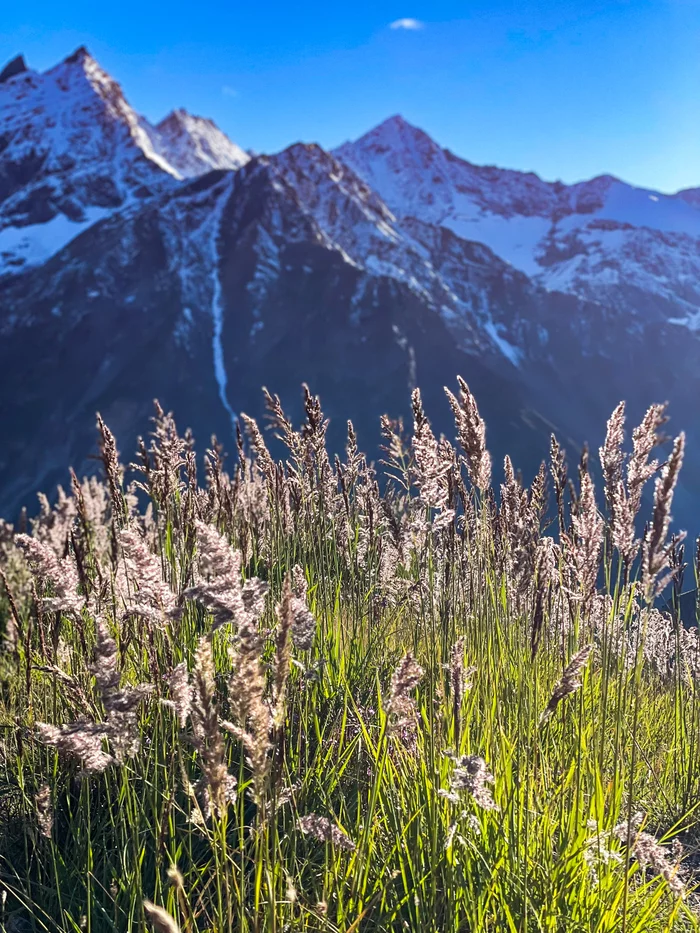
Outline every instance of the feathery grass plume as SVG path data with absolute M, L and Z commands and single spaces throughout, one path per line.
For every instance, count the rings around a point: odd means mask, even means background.
M 447 474 L 450 467 L 445 465 L 440 456 L 438 443 L 423 410 L 420 389 L 414 388 L 412 395 L 412 406 L 414 417 L 414 432 L 412 440 L 413 466 L 420 497 L 426 507 L 442 509 L 446 508 L 448 503 L 448 495 Z
M 316 620 L 307 605 L 307 592 L 306 581 L 303 569 L 296 564 L 292 571 L 291 588 L 292 592 L 289 605 L 292 617 L 292 638 L 294 646 L 300 651 L 309 651 L 313 645 L 317 627 Z
M 347 851 L 352 851 L 356 848 L 355 844 L 341 828 L 325 817 L 315 814 L 309 814 L 300 818 L 298 824 L 303 834 L 312 836 L 319 841 L 329 843 L 335 847 Z
M 235 647 L 232 652 L 232 672 L 229 682 L 229 693 L 234 722 L 222 722 L 222 726 L 241 742 L 253 777 L 253 798 L 260 808 L 264 807 L 266 786 L 270 763 L 269 755 L 272 745 L 270 735 L 273 725 L 273 714 L 265 697 L 266 679 L 261 660 L 262 643 L 257 631 L 249 622 L 239 629 Z
M 659 575 L 669 567 L 670 551 L 673 545 L 667 541 L 668 533 L 671 521 L 671 508 L 675 488 L 683 461 L 686 435 L 682 432 L 675 440 L 672 452 L 655 484 L 653 515 L 644 537 L 642 547 L 642 585 L 647 600 L 651 600 L 660 593 L 669 581 L 668 574 L 659 580 Z
M 44 744 L 55 748 L 65 756 L 79 760 L 86 771 L 102 772 L 117 760 L 103 749 L 103 740 L 108 736 L 108 730 L 105 724 L 98 724 L 87 719 L 79 719 L 72 723 L 60 726 L 40 722 L 36 723 L 37 739 Z
M 307 584 L 306 575 L 304 569 L 300 564 L 295 564 L 292 569 L 291 583 L 294 596 L 298 599 L 305 601 L 307 594 Z
M 567 486 L 567 469 L 565 452 L 558 443 L 556 436 L 552 434 L 550 440 L 550 472 L 553 480 L 560 533 L 562 536 L 566 530 L 565 503 L 565 493 Z
M 264 609 L 265 597 L 269 588 L 267 583 L 253 577 L 242 584 L 241 579 L 242 558 L 240 551 L 233 549 L 226 540 L 215 528 L 200 520 L 195 521 L 199 554 L 199 565 L 207 580 L 184 591 L 184 598 L 200 600 L 212 614 L 214 619 L 212 632 L 231 621 L 242 627 L 257 622 Z
M 54 596 L 42 598 L 41 604 L 44 609 L 79 616 L 85 604 L 85 599 L 76 592 L 81 584 L 75 562 L 70 555 L 61 559 L 57 557 L 55 551 L 49 546 L 26 534 L 19 534 L 15 536 L 15 543 L 24 554 L 33 574 L 39 583 L 43 585 L 48 584 L 53 588 Z
M 482 757 L 473 755 L 455 757 L 453 771 L 451 777 L 449 791 L 440 790 L 439 794 L 454 803 L 459 803 L 459 794 L 466 791 L 471 795 L 477 805 L 483 809 L 488 810 L 499 811 L 500 807 L 495 801 L 491 790 L 488 785 L 494 783 L 494 777 L 489 771 L 485 761 Z
M 510 457 L 506 456 L 504 460 L 505 483 L 501 485 L 501 505 L 499 510 L 497 527 L 500 538 L 508 546 L 501 549 L 501 556 L 512 580 L 517 595 L 525 595 L 534 576 L 539 534 L 539 515 L 531 508 L 527 492 L 523 488 L 519 477 L 515 475 Z M 534 494 L 539 495 L 536 489 Z
M 535 658 L 541 641 L 544 624 L 545 603 L 549 594 L 550 578 L 544 563 L 551 552 L 539 547 L 537 552 L 536 567 L 535 603 L 534 607 L 530 641 L 531 660 Z
M 605 444 L 611 448 L 607 455 L 606 497 L 611 517 L 610 530 L 612 543 L 617 549 L 628 573 L 639 549 L 640 542 L 636 535 L 635 522 L 640 509 L 643 490 L 646 483 L 660 467 L 657 459 L 649 463 L 649 455 L 654 447 L 664 440 L 657 431 L 668 420 L 665 413 L 666 405 L 653 405 L 648 409 L 642 422 L 633 432 L 633 451 L 628 462 L 625 480 L 622 475 L 622 452 L 616 455 L 612 448 L 623 431 L 624 413 L 621 402 L 609 422 L 608 432 L 612 439 Z M 601 463 L 603 451 L 601 447 Z
M 228 805 L 235 800 L 235 779 L 228 772 L 225 746 L 221 732 L 216 703 L 215 673 L 211 638 L 201 637 L 197 651 L 193 679 L 194 683 L 190 713 L 194 733 L 193 743 L 198 754 L 204 777 L 198 788 L 202 811 L 205 821 L 212 814 L 219 819 Z
M 127 592 L 124 596 L 127 606 L 126 613 L 139 616 L 152 623 L 160 625 L 167 619 L 174 619 L 180 615 L 177 598 L 167 583 L 163 580 L 161 560 L 151 552 L 140 534 L 132 528 L 123 528 L 119 535 L 119 542 L 130 583 L 136 588 L 131 598 Z
M 291 422 L 284 411 L 280 398 L 277 394 L 272 394 L 263 386 L 263 391 L 268 419 L 272 427 L 276 432 L 275 436 L 284 443 L 292 455 L 297 467 L 301 466 L 304 454 L 301 434 L 295 430 Z
M 162 700 L 161 703 L 172 709 L 176 714 L 180 727 L 184 729 L 191 711 L 193 698 L 193 690 L 188 671 L 186 662 L 182 661 L 174 668 L 167 679 L 171 695 L 171 700 Z
M 650 405 L 640 425 L 633 432 L 633 450 L 627 468 L 627 484 L 631 511 L 636 516 L 640 509 L 643 490 L 646 483 L 657 471 L 659 467 L 659 460 L 649 461 L 649 455 L 654 448 L 666 439 L 658 432 L 669 419 L 666 413 L 667 403 Z
M 486 432 L 485 422 L 480 416 L 476 402 L 466 382 L 458 376 L 460 395 L 459 401 L 448 388 L 444 389 L 454 414 L 459 440 L 466 457 L 467 472 L 473 485 L 483 493 L 490 487 L 491 477 L 491 458 L 486 448 L 485 436 Z
M 531 485 L 529 495 L 529 505 L 532 516 L 535 521 L 538 535 L 542 518 L 546 510 L 547 502 L 547 467 L 545 461 L 542 461 L 539 469 Z
M 304 406 L 307 421 L 302 428 L 301 434 L 304 450 L 304 475 L 321 497 L 327 511 L 331 510 L 336 497 L 336 488 L 326 446 L 326 435 L 329 422 L 323 414 L 319 397 L 312 395 L 307 384 L 303 382 Z
M 120 675 L 117 664 L 117 645 L 102 619 L 97 619 L 97 636 L 94 659 L 91 670 L 95 677 L 99 694 L 107 715 L 104 725 L 116 763 L 122 764 L 127 758 L 132 758 L 138 753 L 141 742 L 141 735 L 138 726 L 138 709 L 143 702 L 153 691 L 152 684 L 141 684 L 120 688 Z
M 163 908 L 154 904 L 149 900 L 144 900 L 143 907 L 145 914 L 155 933 L 180 933 L 180 927 L 171 915 Z
M 604 522 L 598 512 L 592 480 L 588 472 L 583 472 L 581 480 L 581 489 L 576 508 L 572 517 L 572 535 L 567 541 L 566 557 L 584 604 L 584 609 L 588 608 L 595 593 L 604 533 Z
M 257 458 L 257 463 L 260 470 L 268 483 L 269 488 L 274 488 L 276 468 L 256 421 L 244 413 L 240 413 L 240 417 Z
M 295 619 L 294 606 L 295 599 L 289 574 L 283 582 L 282 597 L 281 602 L 277 608 L 278 626 L 277 630 L 274 666 L 274 680 L 273 691 L 274 709 L 273 724 L 277 729 L 284 723 L 287 682 L 290 671 L 292 655 L 292 631 Z
M 409 470 L 410 456 L 409 442 L 406 435 L 402 418 L 391 419 L 386 415 L 381 415 L 380 422 L 383 442 L 381 449 L 387 457 L 381 461 L 382 465 L 388 468 L 387 476 L 394 480 L 402 488 L 406 490 L 410 488 Z
M 98 619 L 98 635 L 94 659 L 91 669 L 95 676 L 99 694 L 107 714 L 105 722 L 97 722 L 84 716 L 74 722 L 58 726 L 38 721 L 36 728 L 39 740 L 45 744 L 55 747 L 61 753 L 80 760 L 87 771 L 101 772 L 114 763 L 122 764 L 126 757 L 132 757 L 138 752 L 140 745 L 140 735 L 137 723 L 137 708 L 153 688 L 144 684 L 119 690 L 119 675 L 116 663 L 117 650 L 115 642 L 109 635 L 103 623 Z M 113 754 L 106 753 L 102 745 L 105 739 L 109 740 Z
M 605 485 L 605 497 L 614 523 L 615 517 L 615 497 L 617 488 L 622 479 L 622 469 L 625 457 L 622 447 L 624 440 L 625 410 L 625 402 L 621 401 L 616 407 L 608 421 L 605 441 L 599 450 L 599 454 Z
M 467 639 L 463 637 L 456 641 L 452 648 L 450 660 L 448 667 L 453 719 L 455 734 L 455 747 L 459 749 L 461 734 L 461 716 L 462 704 L 465 693 L 472 686 L 470 678 L 475 671 L 475 667 L 465 668 L 464 655 Z
M 346 488 L 351 491 L 353 490 L 357 481 L 359 473 L 365 460 L 365 455 L 358 448 L 356 433 L 352 421 L 348 419 L 347 426 L 346 459 L 345 463 L 341 465 L 341 472 Z
M 37 822 L 41 835 L 47 838 L 51 837 L 53 828 L 54 816 L 51 791 L 49 785 L 45 783 L 34 796 L 34 800 Z
M 394 671 L 391 680 L 389 694 L 385 706 L 385 711 L 388 718 L 388 733 L 394 735 L 400 733 L 413 734 L 416 728 L 417 706 L 412 694 L 422 679 L 424 672 L 411 653 L 407 653 Z
M 582 673 L 592 651 L 593 646 L 589 644 L 580 649 L 573 657 L 555 686 L 553 692 L 541 718 L 541 722 L 545 722 L 553 715 L 561 701 L 573 693 L 582 686 Z
M 649 865 L 654 873 L 662 877 L 666 882 L 670 890 L 676 897 L 684 898 L 686 893 L 685 886 L 679 874 L 679 865 L 681 849 L 673 862 L 669 856 L 669 851 L 662 846 L 653 835 L 637 828 L 643 819 L 642 814 L 636 814 L 629 826 L 627 821 L 619 823 L 614 829 L 613 834 L 625 844 L 630 846 L 630 853 L 643 870 Z
M 128 517 L 128 511 L 122 487 L 122 469 L 119 458 L 115 437 L 107 426 L 98 412 L 97 417 L 97 425 L 100 436 L 100 456 L 109 488 L 112 507 L 112 514 L 115 530 L 123 525 Z
M 147 492 L 158 508 L 172 516 L 172 499 L 175 493 L 182 493 L 185 487 L 181 477 L 182 469 L 186 464 L 187 441 L 179 436 L 172 413 L 165 413 L 158 400 L 154 400 L 155 415 L 151 419 L 153 425 L 150 448 L 147 448 L 142 438 L 138 438 L 140 463 L 131 463 L 131 468 L 141 473 L 145 480 L 135 482 L 135 487 Z

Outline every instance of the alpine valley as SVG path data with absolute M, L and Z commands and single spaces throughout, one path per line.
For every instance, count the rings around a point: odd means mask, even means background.
M 155 397 L 206 446 L 212 433 L 233 450 L 238 412 L 263 416 L 262 385 L 277 393 L 295 421 L 302 415 L 301 382 L 322 398 L 332 449 L 342 450 L 347 418 L 353 419 L 361 448 L 378 451 L 380 413 L 410 420 L 410 389 L 418 383 L 436 431 L 451 429 L 451 414 L 442 389 L 462 374 L 477 398 L 495 461 L 509 451 L 528 480 L 537 468 L 554 430 L 574 461 L 585 439 L 596 449 L 616 402 L 627 398 L 630 422 L 637 423 L 650 402 L 669 400 L 674 430 L 685 428 L 689 442 L 675 512 L 700 530 L 700 437 L 696 407 L 700 386 L 700 189 L 665 195 L 604 176 L 570 186 L 515 171 L 469 164 L 396 115 L 330 153 L 315 144 L 295 144 L 278 154 L 250 156 L 209 121 L 176 109 L 155 127 L 132 110 L 118 85 L 82 47 L 46 73 L 33 72 L 19 56 L 0 75 L 0 514 L 12 518 L 24 504 L 33 510 L 36 491 L 67 482 L 69 465 L 81 474 L 95 469 L 97 410 L 116 434 L 128 461 L 139 434 L 147 434 Z

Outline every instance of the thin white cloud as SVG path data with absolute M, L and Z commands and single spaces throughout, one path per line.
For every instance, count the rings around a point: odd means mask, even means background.
M 389 24 L 392 30 L 405 30 L 416 31 L 424 28 L 424 24 L 422 21 L 412 18 L 400 18 Z
M 234 88 L 230 86 L 224 85 L 221 90 L 222 94 L 227 97 L 238 97 L 238 91 Z

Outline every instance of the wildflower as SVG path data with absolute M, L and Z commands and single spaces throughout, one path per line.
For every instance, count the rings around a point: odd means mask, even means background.
M 621 862 L 622 858 L 619 853 L 609 848 L 605 841 L 601 839 L 601 832 L 597 820 L 587 820 L 587 827 L 591 835 L 584 840 L 583 857 L 589 871 L 591 879 L 594 884 L 598 884 L 598 868 L 601 864 L 605 866 L 612 862 Z
M 389 723 L 389 733 L 394 734 L 406 729 L 410 733 L 415 732 L 417 709 L 415 701 L 411 695 L 422 679 L 424 672 L 412 655 L 408 653 L 402 660 L 392 675 L 389 696 L 385 707 Z
M 476 804 L 486 810 L 498 811 L 500 808 L 493 798 L 492 792 L 488 785 L 494 783 L 494 777 L 489 771 L 483 758 L 471 755 L 457 757 L 451 778 L 449 792 L 440 791 L 440 794 L 455 803 L 459 801 L 459 793 L 465 791 L 471 794 Z
M 592 651 L 592 645 L 587 645 L 578 652 L 571 660 L 556 685 L 541 719 L 542 723 L 554 714 L 560 702 L 582 686 L 582 672 Z
M 340 827 L 326 818 L 315 814 L 310 814 L 300 818 L 299 827 L 304 835 L 310 835 L 322 842 L 327 842 L 338 848 L 352 852 L 355 848 L 355 844 Z

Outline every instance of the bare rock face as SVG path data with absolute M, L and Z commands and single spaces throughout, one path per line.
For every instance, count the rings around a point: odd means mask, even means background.
M 627 398 L 632 420 L 652 402 L 669 398 L 675 425 L 689 429 L 689 449 L 676 512 L 700 518 L 700 437 L 693 438 L 700 360 L 700 211 L 691 191 L 672 197 L 631 187 L 607 175 L 571 187 L 527 174 L 466 163 L 397 116 L 333 152 L 299 143 L 276 155 L 250 157 L 208 120 L 177 109 L 154 127 L 132 109 L 119 86 L 83 48 L 45 74 L 17 69 L 0 83 L 0 399 L 0 514 L 12 514 L 37 492 L 65 480 L 68 466 L 94 470 L 94 412 L 98 409 L 118 435 L 125 458 L 147 426 L 155 396 L 206 443 L 213 432 L 231 450 L 238 413 L 261 414 L 261 385 L 280 394 L 293 417 L 301 417 L 301 381 L 320 395 L 331 424 L 328 438 L 335 451 L 343 448 L 345 420 L 352 417 L 364 447 L 377 451 L 379 414 L 402 415 L 410 425 L 410 389 L 418 383 L 437 431 L 453 432 L 442 388 L 464 375 L 478 398 L 495 460 L 509 452 L 526 475 L 534 473 L 555 429 L 573 457 L 585 438 L 597 447 L 607 418 L 620 398 Z
M 28 70 L 23 55 L 18 55 L 7 64 L 0 72 L 0 84 L 19 74 Z

